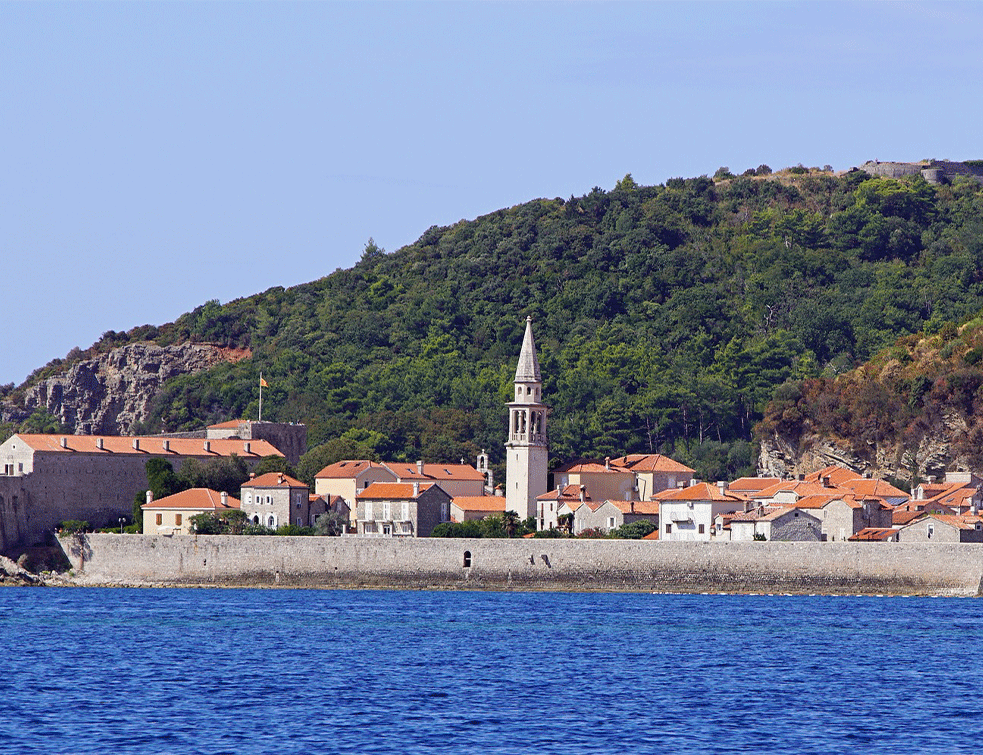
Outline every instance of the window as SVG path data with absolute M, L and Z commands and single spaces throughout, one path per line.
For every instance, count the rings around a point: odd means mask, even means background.
M 472 556 L 470 551 L 464 551 L 463 564 L 464 568 L 469 568 L 472 564 Z
M 933 537 L 934 533 L 934 525 L 930 524 L 928 527 L 927 538 L 930 539 Z
M 699 523 L 698 530 L 699 534 L 704 534 L 705 532 L 705 525 L 701 523 L 700 525 Z
M 268 518 L 268 526 L 270 527 L 274 527 L 275 525 L 275 517 L 271 514 Z
M 671 534 L 671 524 L 668 524 L 668 522 L 665 526 L 665 533 L 667 534 Z
M 182 514 L 179 513 L 175 515 L 175 523 L 177 526 L 181 526 L 183 521 Z
M 297 517 L 296 522 L 296 523 L 298 527 L 302 527 L 303 525 L 302 517 Z M 299 508 L 299 503 L 298 506 Z
M 615 518 L 613 517 L 608 517 L 608 528 L 614 528 L 615 526 Z
M 156 525 L 162 525 L 162 514 L 157 512 L 156 517 Z

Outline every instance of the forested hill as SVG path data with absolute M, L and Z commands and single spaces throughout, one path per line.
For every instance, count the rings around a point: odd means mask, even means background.
M 223 305 L 211 301 L 169 325 L 106 335 L 93 351 L 141 339 L 167 344 L 189 341 L 248 348 L 252 358 L 171 380 L 154 400 L 143 432 L 174 431 L 232 417 L 255 417 L 259 372 L 271 386 L 264 394 L 264 418 L 307 422 L 312 446 L 329 442 L 320 456 L 369 454 L 398 459 L 457 460 L 487 448 L 495 462 L 503 458 L 505 409 L 526 315 L 533 317 L 550 414 L 552 459 L 660 450 L 692 464 L 707 479 L 730 477 L 754 468 L 753 429 L 776 388 L 787 381 L 844 372 L 910 332 L 933 333 L 974 316 L 983 306 L 983 199 L 979 183 L 958 176 L 948 185 L 928 185 L 920 176 L 890 179 L 795 168 L 774 175 L 765 167 L 739 177 L 672 179 L 663 186 L 642 187 L 627 176 L 611 191 L 596 189 L 581 198 L 536 200 L 449 227 L 432 227 L 416 242 L 388 255 L 370 243 L 357 266 L 287 290 L 279 288 Z M 34 377 L 65 367 L 58 359 Z

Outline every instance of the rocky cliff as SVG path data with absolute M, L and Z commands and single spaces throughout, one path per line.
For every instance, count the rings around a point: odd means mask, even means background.
M 784 478 L 811 473 L 831 465 L 842 466 L 879 479 L 892 478 L 911 481 L 913 473 L 924 480 L 933 475 L 940 477 L 947 471 L 969 471 L 977 468 L 976 461 L 961 450 L 959 441 L 968 430 L 966 422 L 955 412 L 949 411 L 932 431 L 924 434 L 910 446 L 888 441 L 878 442 L 857 450 L 849 441 L 807 431 L 796 438 L 775 432 L 761 440 L 758 462 L 759 475 Z
M 76 434 L 95 434 L 118 435 L 127 434 L 134 424 L 146 418 L 148 404 L 165 381 L 178 376 L 205 370 L 222 361 L 237 361 L 248 356 L 247 352 L 199 344 L 186 344 L 163 347 L 152 343 L 136 343 L 117 348 L 91 359 L 78 362 L 61 375 L 43 380 L 28 389 L 20 406 L 5 404 L 0 407 L 0 420 L 20 422 L 38 408 L 43 409 Z

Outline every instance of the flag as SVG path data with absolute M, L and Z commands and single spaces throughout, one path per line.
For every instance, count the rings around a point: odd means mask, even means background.
M 266 380 L 261 377 L 260 380 L 260 387 L 268 387 L 268 384 Z

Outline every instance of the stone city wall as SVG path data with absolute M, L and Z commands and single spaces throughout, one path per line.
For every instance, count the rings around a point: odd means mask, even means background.
M 365 538 L 361 537 L 161 536 L 93 534 L 82 537 L 66 536 L 60 541 L 73 565 L 78 585 L 173 585 L 422 588 L 704 592 L 782 592 L 786 593 L 978 595 L 983 574 L 983 545 L 961 544 L 717 542 L 699 543 L 618 540 Z

